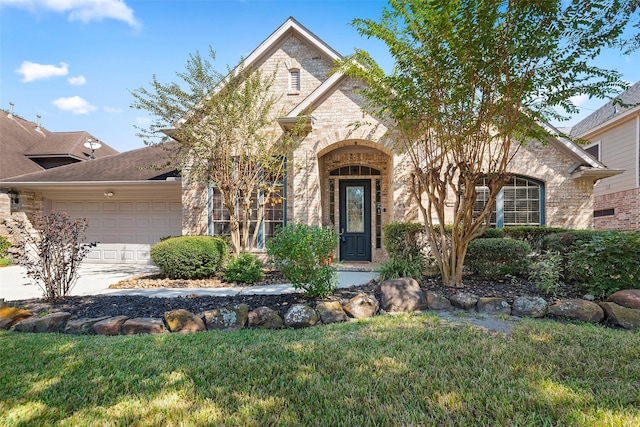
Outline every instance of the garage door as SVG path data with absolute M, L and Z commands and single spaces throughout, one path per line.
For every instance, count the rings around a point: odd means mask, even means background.
M 150 246 L 160 241 L 160 237 L 181 235 L 181 204 L 177 202 L 158 200 L 139 200 L 137 201 L 56 201 L 52 202 L 52 209 L 66 212 L 73 218 L 87 218 L 88 222 L 87 237 L 87 242 L 98 242 L 97 246 L 92 249 L 85 260 L 96 263 L 150 263 L 149 253 Z

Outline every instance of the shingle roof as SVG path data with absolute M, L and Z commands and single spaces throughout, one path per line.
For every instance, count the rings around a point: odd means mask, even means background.
M 571 132 L 571 136 L 576 137 L 580 136 L 592 129 L 604 123 L 625 111 L 632 108 L 636 108 L 634 104 L 640 103 L 640 81 L 629 87 L 629 88 L 615 99 L 621 100 L 625 104 L 631 105 L 627 107 L 614 104 L 613 100 L 608 102 L 600 108 L 572 127 Z
M 97 139 L 85 131 L 75 132 L 52 132 L 41 126 L 37 129 L 37 124 L 0 110 L 0 179 L 43 170 L 44 168 L 28 157 L 67 157 L 85 161 L 90 155 L 90 150 L 85 148 L 84 144 L 88 138 Z M 95 152 L 95 157 L 99 158 L 118 153 L 115 149 L 103 143 L 101 148 Z
M 168 145 L 146 147 L 95 159 L 22 175 L 0 180 L 0 183 L 51 182 L 98 182 L 107 181 L 111 182 L 126 181 L 163 180 L 169 177 L 179 175 L 174 167 L 153 168 L 154 165 L 165 165 L 171 156 Z

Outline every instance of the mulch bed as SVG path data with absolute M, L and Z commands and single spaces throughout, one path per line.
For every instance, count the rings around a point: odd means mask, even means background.
M 212 296 L 160 297 L 99 295 L 69 297 L 54 304 L 48 303 L 40 299 L 13 301 L 12 305 L 23 307 L 35 314 L 57 311 L 71 312 L 73 318 L 93 318 L 105 316 L 151 317 L 162 318 L 165 311 L 177 309 L 184 309 L 199 315 L 206 311 L 216 308 L 243 303 L 248 305 L 251 310 L 261 306 L 268 306 L 283 316 L 293 304 L 304 303 L 314 305 L 320 299 L 308 299 L 299 294 L 287 294 L 283 295 L 262 295 Z M 434 291 L 448 298 L 456 292 L 470 292 L 479 297 L 503 297 L 511 304 L 518 296 L 540 296 L 552 304 L 561 298 L 581 298 L 584 294 L 570 287 L 563 288 L 558 296 L 547 295 L 527 281 L 490 281 L 472 276 L 465 277 L 463 288 L 444 287 L 438 276 L 424 276 L 421 286 L 425 291 L 429 290 Z M 218 278 L 204 280 L 174 281 L 155 275 L 146 275 L 119 282 L 111 287 L 124 289 L 166 287 L 188 288 L 246 286 L 242 284 L 229 284 Z M 377 284 L 372 282 L 358 286 L 337 289 L 327 300 L 344 302 L 361 292 L 376 295 Z M 274 270 L 267 270 L 264 279 L 254 285 L 264 285 L 286 282 L 279 272 Z

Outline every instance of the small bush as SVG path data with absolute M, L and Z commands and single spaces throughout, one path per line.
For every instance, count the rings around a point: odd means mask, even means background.
M 291 224 L 277 230 L 273 238 L 267 242 L 267 253 L 274 264 L 282 273 L 285 278 L 292 283 L 295 289 L 303 289 L 306 297 L 324 297 L 330 295 L 335 289 L 337 281 L 337 273 L 335 267 L 326 264 L 326 260 L 338 244 L 338 236 L 334 229 L 323 228 L 301 224 Z
M 484 232 L 479 238 L 503 238 L 504 236 L 504 229 L 502 228 L 487 228 Z
M 378 270 L 379 274 L 379 278 L 381 281 L 393 279 L 410 277 L 420 282 L 422 281 L 423 271 L 423 264 L 420 259 L 398 258 L 393 258 L 382 263 Z
M 66 212 L 58 212 L 52 211 L 48 214 L 36 214 L 32 224 L 27 220 L 15 220 L 10 225 L 10 232 L 19 237 L 20 265 L 25 266 L 27 276 L 35 280 L 43 291 L 45 298 L 53 302 L 68 295 L 78 278 L 78 267 L 89 251 L 91 244 L 84 243 L 85 235 L 88 224 L 86 218 L 71 219 Z
M 391 259 L 421 259 L 423 246 L 422 241 L 424 233 L 424 225 L 419 223 L 397 222 L 392 222 L 384 225 L 384 233 L 383 242 L 388 254 Z
M 224 280 L 228 282 L 240 282 L 248 284 L 252 284 L 262 279 L 263 275 L 262 269 L 263 265 L 262 261 L 261 261 L 252 254 L 248 253 L 241 253 L 239 257 L 231 260 L 227 265 L 225 271 Z
M 563 257 L 559 252 L 549 251 L 541 255 L 537 261 L 533 263 L 529 276 L 529 280 L 537 287 L 547 294 L 556 296 L 560 294 L 558 290 L 562 284 L 563 272 Z
M 504 237 L 514 239 L 521 240 L 529 243 L 532 248 L 536 250 L 540 250 L 542 242 L 548 235 L 568 231 L 567 229 L 542 226 L 510 226 L 502 228 Z
M 578 285 L 594 295 L 605 296 L 622 289 L 631 289 L 637 286 L 640 276 L 640 232 L 617 232 L 609 231 L 599 233 L 592 236 L 591 240 L 583 243 L 575 250 L 569 253 L 569 268 L 573 279 L 577 281 Z
M 474 272 L 486 278 L 497 279 L 502 278 L 508 275 L 517 276 L 525 276 L 531 262 L 529 256 L 532 251 L 530 246 L 527 242 L 512 239 L 494 238 L 488 238 L 486 239 L 474 239 L 469 245 L 465 260 L 465 266 Z
M 152 246 L 150 254 L 153 261 L 160 269 L 163 274 L 172 279 L 198 279 L 210 277 L 219 271 L 227 255 L 227 246 L 224 240 L 216 237 L 206 236 L 181 236 L 164 240 Z

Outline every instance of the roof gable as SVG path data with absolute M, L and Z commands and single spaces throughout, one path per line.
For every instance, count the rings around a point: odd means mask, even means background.
M 611 100 L 571 128 L 571 136 L 580 137 L 600 126 L 615 122 L 626 115 L 630 111 L 640 109 L 640 81 L 632 85 L 624 92 L 614 99 L 629 105 L 627 107 L 614 104 L 614 100 Z

